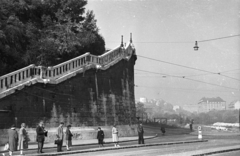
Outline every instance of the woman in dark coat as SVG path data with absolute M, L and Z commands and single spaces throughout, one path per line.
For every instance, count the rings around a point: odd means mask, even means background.
M 104 135 L 104 132 L 102 131 L 100 127 L 98 127 L 98 131 L 97 136 L 99 146 L 100 148 L 100 144 L 103 148 L 104 144 L 103 146 Z
M 18 141 L 18 133 L 17 133 L 15 125 L 13 125 L 12 124 L 11 129 L 8 130 L 8 135 L 9 149 L 9 155 L 12 156 L 13 151 L 17 151 Z
M 66 146 L 68 151 L 72 149 L 69 148 L 72 146 L 72 136 L 73 136 L 70 130 L 71 126 L 72 125 L 68 125 L 66 131 L 66 138 L 65 136 L 66 142 Z

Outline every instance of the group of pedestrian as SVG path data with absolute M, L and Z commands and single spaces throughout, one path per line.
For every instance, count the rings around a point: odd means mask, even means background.
M 20 155 L 24 155 L 22 152 L 28 148 L 28 144 L 29 140 L 27 132 L 25 128 L 26 128 L 26 124 L 22 123 L 18 134 L 15 125 L 12 125 L 8 132 L 8 136 L 9 136 L 8 140 L 9 146 L 9 155 L 12 156 L 14 150 L 15 151 L 20 150 Z M 40 121 L 36 129 L 36 140 L 38 144 L 38 148 L 37 153 L 44 153 L 43 150 L 44 141 L 48 134 L 48 132 L 44 127 L 44 122 Z M 63 128 L 64 124 L 65 123 L 61 122 L 57 129 L 56 134 L 55 144 L 57 144 L 57 152 L 61 152 L 62 150 L 64 135 Z M 71 150 L 72 143 L 72 139 L 73 135 L 70 130 L 72 125 L 68 125 L 66 128 L 65 134 L 66 146 L 67 150 Z M 114 147 L 120 147 L 119 142 L 119 132 L 116 125 L 113 125 L 112 130 L 112 140 L 114 144 Z M 103 147 L 104 145 L 104 133 L 100 126 L 98 129 L 97 136 L 99 147 Z M 144 132 L 142 124 L 140 122 L 137 129 L 139 138 L 138 141 L 139 144 L 144 144 L 144 138 L 143 136 Z
M 27 149 L 28 148 L 28 144 L 29 140 L 28 135 L 25 129 L 26 125 L 25 123 L 22 123 L 19 132 L 17 132 L 16 127 L 17 126 L 13 125 L 11 127 L 8 131 L 8 145 L 9 155 L 12 156 L 14 150 L 15 151 L 20 150 L 20 155 L 23 155 L 23 151 Z
M 47 132 L 44 128 L 43 120 L 42 122 L 41 120 L 36 130 L 37 135 L 38 149 L 37 153 L 45 153 L 41 150 L 43 150 L 44 140 L 45 142 L 45 137 L 47 137 L 48 130 Z M 63 127 L 64 123 L 62 122 L 60 122 L 60 124 L 57 129 L 55 143 L 57 146 L 57 152 L 61 152 L 62 150 L 63 141 L 64 137 Z M 65 132 L 66 136 L 65 138 L 66 142 L 66 146 L 67 150 L 71 150 L 70 149 L 72 145 L 72 137 L 73 135 L 70 130 L 71 126 L 72 125 L 68 125 Z
M 119 135 L 118 130 L 116 125 L 113 125 L 112 132 L 112 140 L 114 144 L 114 147 L 120 147 L 119 142 Z M 100 128 L 102 127 L 98 127 L 98 131 L 97 136 L 99 147 L 103 147 L 104 145 L 103 146 L 104 142 L 104 133 L 102 129 Z

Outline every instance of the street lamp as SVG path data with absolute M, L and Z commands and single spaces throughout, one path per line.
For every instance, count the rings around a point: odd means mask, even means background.
M 196 52 L 199 48 L 198 45 L 198 44 L 197 40 L 196 42 L 195 40 L 195 46 L 193 47 Z

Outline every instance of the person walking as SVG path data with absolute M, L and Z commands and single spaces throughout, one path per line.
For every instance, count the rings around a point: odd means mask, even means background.
M 162 135 L 165 135 L 166 129 L 165 131 L 165 126 L 163 125 L 161 125 L 161 129 Z
M 58 141 L 57 148 L 57 152 L 61 152 L 62 151 L 63 139 L 64 135 L 63 131 L 63 127 L 64 123 L 62 121 L 57 129 L 57 136 L 56 134 Z
M 104 134 L 103 129 L 102 131 L 100 127 L 98 127 L 98 131 L 97 136 L 99 147 L 102 146 L 103 147 L 104 146 L 103 143 L 104 138 Z
M 115 147 L 120 147 L 118 143 L 119 141 L 118 132 L 118 128 L 117 130 L 116 125 L 114 125 L 112 129 L 112 136 L 113 142 Z
M 144 137 L 143 136 L 144 132 L 143 127 L 141 122 L 138 126 L 137 130 L 138 132 L 138 144 L 144 144 Z
M 44 125 L 43 121 L 40 121 L 38 127 L 37 125 L 36 131 L 37 135 L 36 140 L 38 143 L 38 149 L 37 153 L 45 153 L 41 150 L 43 150 L 44 140 L 45 142 L 45 136 L 47 135 L 47 131 L 44 129 Z
M 72 145 L 72 136 L 73 136 L 70 130 L 71 126 L 72 125 L 68 125 L 65 133 L 66 133 L 66 139 L 65 137 L 66 141 L 66 145 L 67 151 L 72 150 L 70 148 Z
M 29 140 L 28 135 L 26 129 L 25 130 L 26 125 L 27 124 L 23 123 L 22 122 L 21 127 L 19 131 L 19 140 L 18 145 L 19 145 L 18 147 L 20 151 L 20 155 L 23 155 L 23 150 L 26 150 L 28 147 L 28 142 Z
M 15 125 L 12 125 L 10 129 L 8 131 L 8 136 L 9 150 L 9 156 L 12 156 L 13 152 L 13 151 L 17 151 L 18 139 L 18 133 L 17 133 Z

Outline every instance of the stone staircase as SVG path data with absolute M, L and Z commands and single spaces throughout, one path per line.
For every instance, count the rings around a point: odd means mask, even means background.
M 44 83 L 57 84 L 62 82 L 74 76 L 79 73 L 83 73 L 87 70 L 94 68 L 101 70 L 105 70 L 112 66 L 118 62 L 123 59 L 129 60 L 133 54 L 135 56 L 135 49 L 132 42 L 132 36 L 129 43 L 123 46 L 123 38 L 121 45 L 105 53 L 100 56 L 96 56 L 89 53 L 85 53 L 85 54 L 72 59 L 68 61 L 62 63 L 55 66 L 48 67 L 40 66 L 36 66 L 33 64 L 21 69 L 8 74 L 4 75 L 0 77 L 0 99 L 5 97 L 13 93 L 17 90 L 20 90 L 27 86 L 32 85 L 36 83 Z

